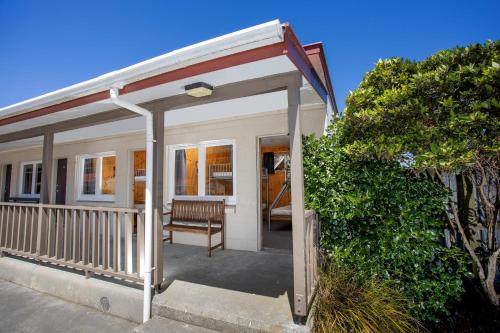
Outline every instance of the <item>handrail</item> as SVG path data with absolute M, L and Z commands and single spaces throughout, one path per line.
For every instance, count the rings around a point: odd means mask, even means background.
M 40 207 L 44 208 L 65 209 L 83 210 L 96 211 L 110 211 L 128 213 L 140 213 L 141 211 L 140 209 L 134 208 L 111 207 L 97 206 L 73 205 L 65 205 L 49 204 L 27 203 L 2 202 L 0 201 L 0 205 L 8 206 L 25 207 L 32 207 L 36 208 Z

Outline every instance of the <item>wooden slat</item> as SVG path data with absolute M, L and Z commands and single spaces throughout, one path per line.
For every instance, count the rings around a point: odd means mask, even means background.
M 5 248 L 9 248 L 10 246 L 10 239 L 9 239 L 11 224 L 12 224 L 11 217 L 11 213 L 12 207 L 8 206 L 6 212 L 6 225 L 4 233 L 4 246 Z
M 125 255 L 125 271 L 128 275 L 133 273 L 133 253 L 132 244 L 133 222 L 133 214 L 129 213 L 125 213 Z
M 37 245 L 36 241 L 37 243 L 38 222 L 38 215 L 39 211 L 37 207 L 30 207 L 32 215 L 31 224 L 31 226 L 30 247 L 29 252 L 32 253 L 36 253 Z
M 92 253 L 92 267 L 97 267 L 99 264 L 99 228 L 98 213 L 97 211 L 93 211 L 91 212 L 92 234 L 92 245 L 91 249 Z
M 55 257 L 58 259 L 62 258 L 63 252 L 63 235 L 64 237 L 63 230 L 64 214 L 64 210 L 60 209 L 56 209 L 54 213 L 55 213 L 55 224 L 56 230 L 55 228 L 56 233 L 55 244 Z
M 16 249 L 22 252 L 24 243 L 23 242 L 24 227 L 25 217 L 25 209 L 27 208 L 21 207 L 20 206 L 18 213 L 18 220 L 16 240 Z
M 22 250 L 25 252 L 29 252 L 30 246 L 31 233 L 32 223 L 32 208 L 26 206 L 25 210 L 24 227 L 24 231 L 22 235 L 23 243 Z
M 4 247 L 4 235 L 7 224 L 6 211 L 6 206 L 2 205 L 0 207 L 0 247 Z
M 137 276 L 139 277 L 143 276 L 144 268 L 144 250 L 143 252 L 144 246 L 144 223 L 143 214 L 142 212 L 138 214 L 137 215 L 137 227 L 136 254 Z
M 102 216 L 101 220 L 103 225 L 102 246 L 102 266 L 104 270 L 108 269 L 109 267 L 109 257 L 110 252 L 109 235 L 109 219 L 110 217 L 107 212 L 102 212 L 101 215 Z
M 47 221 L 47 228 L 48 232 L 47 239 L 47 254 L 50 258 L 51 257 L 55 256 L 55 250 L 56 228 L 55 213 L 54 209 L 50 208 L 47 211 L 48 218 Z
M 83 264 L 86 265 L 89 263 L 90 241 L 90 225 L 89 212 L 85 210 L 76 210 L 78 218 L 82 224 L 82 247 L 81 245 L 82 251 L 81 256 Z M 74 255 L 75 261 L 79 260 L 80 256 Z
M 122 252 L 123 250 L 124 252 L 124 248 L 122 245 L 122 240 L 124 225 L 124 214 L 122 213 L 117 213 L 117 231 L 116 238 L 115 238 L 117 242 L 117 266 L 118 271 L 126 270 L 124 268 L 122 257 L 123 259 Z
M 118 245 L 120 241 L 120 239 L 118 233 L 118 213 L 114 212 L 113 213 L 113 231 L 112 235 L 113 239 L 113 248 L 112 252 L 113 256 L 112 263 L 113 271 L 118 271 Z
M 75 234 L 79 235 L 80 231 L 78 230 L 72 230 L 74 227 L 73 221 L 75 215 L 73 210 L 67 209 L 64 213 L 64 253 L 63 253 L 65 261 L 69 261 L 71 258 L 71 241 L 72 231 L 74 235 Z
M 1 205 L 0 206 L 0 248 L 4 246 L 4 240 L 3 242 L 4 237 L 3 237 L 6 224 L 5 211 L 6 210 L 5 206 Z
M 81 260 L 81 255 L 80 250 L 81 246 L 80 242 L 81 230 L 81 214 L 80 210 L 76 209 L 72 209 L 73 214 L 72 219 L 70 224 L 72 225 L 72 245 L 73 253 L 72 257 L 74 262 L 80 262 Z
M 208 234 L 208 227 L 200 226 L 187 225 L 173 224 L 169 224 L 164 227 L 164 230 L 170 231 L 185 232 L 197 233 L 204 234 Z M 221 231 L 221 227 L 213 227 L 212 225 L 211 232 L 213 234 L 215 234 Z

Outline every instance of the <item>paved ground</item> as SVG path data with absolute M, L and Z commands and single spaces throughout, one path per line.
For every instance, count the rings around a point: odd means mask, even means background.
M 0 333 L 105 333 L 213 333 L 217 332 L 210 330 L 161 317 L 153 317 L 147 324 L 141 325 L 82 306 L 64 301 L 58 298 L 29 289 L 0 279 Z
M 55 297 L 37 292 L 31 289 L 19 286 L 12 283 L 0 280 L 0 333 L 7 333 L 27 332 L 40 333 L 69 333 L 76 332 L 80 333 L 115 332 L 133 332 L 134 327 L 138 324 L 116 317 L 111 316 L 83 306 L 63 301 Z

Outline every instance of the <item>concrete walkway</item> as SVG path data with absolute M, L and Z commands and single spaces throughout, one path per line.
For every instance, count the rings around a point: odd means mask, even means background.
M 86 307 L 64 301 L 52 296 L 40 293 L 28 288 L 22 287 L 12 283 L 0 280 L 0 332 L 4 333 L 11 332 L 56 333 L 87 332 L 91 333 L 102 332 L 132 332 L 137 324 L 120 318 L 108 315 Z
M 87 307 L 64 301 L 58 298 L 19 286 L 13 283 L 0 280 L 0 333 L 116 333 L 126 333 L 130 332 L 139 333 L 211 333 L 216 332 L 195 326 L 163 318 L 153 318 L 147 324 L 142 325 L 100 312 Z

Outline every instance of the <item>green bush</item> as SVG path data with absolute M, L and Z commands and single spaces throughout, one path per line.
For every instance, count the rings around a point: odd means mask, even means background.
M 409 314 L 406 309 L 406 302 L 402 294 L 389 283 L 365 274 L 354 266 L 346 266 L 340 261 L 332 259 L 320 275 L 315 305 L 312 311 L 313 317 L 313 333 L 351 333 L 355 332 L 372 333 L 402 333 L 419 331 L 420 325 Z
M 337 120 L 330 129 L 330 133 L 320 138 L 308 137 L 304 143 L 304 159 L 306 202 L 308 207 L 318 211 L 322 221 L 321 247 L 328 254 L 337 256 L 347 265 L 356 266 L 381 280 L 391 281 L 409 301 L 409 310 L 418 319 L 424 321 L 438 321 L 440 316 L 448 314 L 447 304 L 458 299 L 463 291 L 461 279 L 466 267 L 463 252 L 456 248 L 449 249 L 442 245 L 445 222 L 443 218 L 443 204 L 447 196 L 446 190 L 427 180 L 420 179 L 396 162 L 352 161 L 345 155 L 337 139 L 341 135 L 338 124 L 343 120 Z

